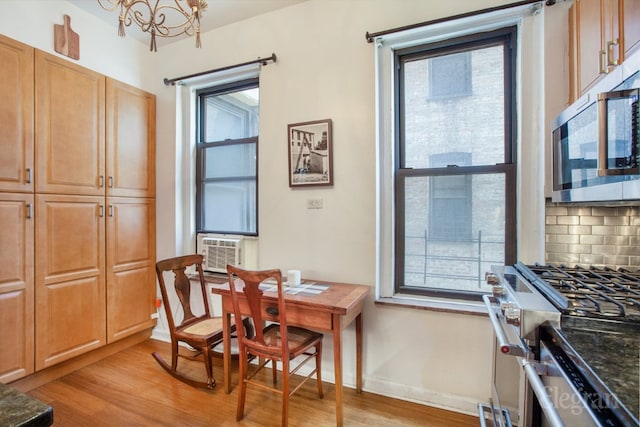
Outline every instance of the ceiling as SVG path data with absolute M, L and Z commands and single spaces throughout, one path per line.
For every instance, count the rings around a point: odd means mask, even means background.
M 275 10 L 301 3 L 308 0 L 207 0 L 207 8 L 202 15 L 201 22 L 201 33 L 236 22 L 240 21 Z M 73 4 L 110 24 L 114 27 L 114 35 L 117 35 L 119 8 L 112 11 L 106 11 L 99 5 L 98 0 L 73 0 Z M 134 24 L 126 28 L 126 35 L 147 43 L 150 39 L 150 35 L 141 31 L 139 27 Z M 189 36 L 183 36 L 167 38 L 157 37 L 157 45 L 160 46 L 183 39 Z M 174 3 L 174 0 L 149 0 L 152 4 L 156 2 L 163 3 Z M 110 0 L 102 0 L 103 4 L 108 5 Z M 187 0 L 176 0 L 183 4 Z M 111 0 L 113 4 L 117 0 Z

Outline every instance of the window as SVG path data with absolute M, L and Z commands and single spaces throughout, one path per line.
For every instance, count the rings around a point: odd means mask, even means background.
M 489 271 L 491 264 L 515 263 L 515 184 L 516 176 L 515 155 L 515 64 L 516 26 L 395 50 L 396 77 L 396 129 L 394 179 L 395 209 L 394 242 L 395 264 L 395 292 L 477 299 L 486 291 L 484 272 Z
M 204 232 L 230 234 L 257 235 L 257 151 L 259 120 L 259 97 L 258 78 L 240 82 L 198 90 L 196 94 L 197 104 L 198 130 L 196 150 L 196 223 L 197 232 Z

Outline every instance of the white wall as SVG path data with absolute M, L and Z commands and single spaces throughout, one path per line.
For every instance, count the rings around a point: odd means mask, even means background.
M 155 86 L 149 78 L 154 62 L 158 59 L 148 54 L 148 46 L 131 38 L 117 38 L 117 28 L 111 27 L 101 20 L 74 6 L 72 2 L 65 0 L 2 0 L 2 14 L 0 14 L 0 33 L 46 52 L 60 56 L 70 61 L 121 81 L 149 91 L 155 91 Z M 65 13 L 71 17 L 71 29 L 79 34 L 80 46 L 80 59 L 76 61 L 55 52 L 53 36 L 55 24 L 63 24 Z M 113 18 L 117 23 L 117 13 Z
M 261 69 L 261 113 L 259 156 L 259 267 L 298 268 L 306 276 L 373 286 L 375 278 L 375 171 L 374 68 L 373 46 L 365 41 L 366 33 L 467 12 L 471 2 L 427 2 L 420 0 L 312 0 L 222 28 L 203 35 L 203 50 L 195 50 L 191 39 L 161 48 L 158 54 L 162 77 L 175 77 L 243 62 L 276 53 L 278 61 Z M 484 317 L 373 305 L 373 288 L 364 313 L 365 346 L 364 361 L 364 389 L 379 393 L 474 413 L 477 401 L 486 401 L 490 394 L 490 324 Z M 289 189 L 287 174 L 287 124 L 326 118 L 333 119 L 334 187 Z M 175 222 L 175 196 L 171 170 L 175 167 L 173 88 L 158 88 L 158 171 L 168 175 L 158 180 L 158 230 L 176 230 L 182 227 Z M 533 214 L 526 203 L 520 208 L 528 213 L 521 229 L 541 232 L 524 239 L 523 249 L 532 259 L 543 249 L 543 207 L 541 179 L 528 186 L 535 209 Z M 345 383 L 354 385 L 353 327 L 345 332 Z M 158 257 L 170 256 L 181 251 L 184 236 L 179 235 L 172 241 L 162 232 L 158 237 Z M 306 210 L 308 198 L 323 198 L 322 210 Z M 543 146 L 530 148 L 540 175 Z M 508 1 L 473 1 L 473 9 L 497 6 Z M 557 27 L 545 29 L 546 34 L 556 34 L 556 39 L 566 38 L 566 27 Z M 332 378 L 331 352 L 326 352 L 324 368 L 328 379 Z M 182 176 L 178 181 L 187 182 L 190 177 Z
M 188 225 L 189 215 L 182 216 L 182 191 L 189 188 L 190 175 L 178 153 L 183 151 L 176 143 L 175 88 L 165 86 L 161 80 L 234 64 L 277 53 L 278 61 L 263 68 L 261 75 L 261 116 L 259 154 L 259 263 L 261 267 L 300 268 L 305 276 L 374 286 L 375 274 L 375 143 L 373 46 L 365 41 L 365 31 L 373 32 L 508 3 L 496 0 L 429 2 L 422 0 L 313 0 L 215 30 L 202 36 L 203 49 L 195 49 L 191 39 L 160 47 L 157 54 L 148 53 L 146 44 L 116 37 L 115 30 L 63 0 L 3 0 L 0 33 L 53 53 L 53 23 L 62 23 L 62 14 L 70 14 L 72 28 L 80 34 L 80 64 L 157 94 L 157 258 L 173 256 L 193 247 Z M 477 402 L 486 401 L 490 394 L 490 325 L 486 317 L 373 305 L 373 287 L 364 312 L 364 390 L 474 413 Z M 333 119 L 334 187 L 290 189 L 287 176 L 287 124 L 326 118 Z M 355 385 L 354 326 L 345 330 L 344 349 L 345 384 Z M 558 19 L 545 31 L 551 40 L 566 38 L 566 27 L 556 28 Z M 306 199 L 323 198 L 323 210 L 306 210 Z M 332 352 L 325 352 L 325 378 L 332 380 Z M 526 197 L 542 197 L 542 188 Z M 527 220 L 539 224 L 539 215 Z M 324 345 L 331 348 L 329 337 Z

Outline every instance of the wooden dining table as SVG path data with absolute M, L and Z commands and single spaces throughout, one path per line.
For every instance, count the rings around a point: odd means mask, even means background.
M 336 426 L 343 426 L 343 375 L 342 352 L 342 330 L 355 320 L 356 370 L 356 392 L 362 392 L 362 364 L 363 330 L 362 309 L 366 298 L 370 290 L 370 286 L 305 279 L 300 285 L 284 289 L 288 324 L 302 327 L 329 334 L 333 337 L 334 369 L 336 397 Z M 224 354 L 223 359 L 225 393 L 231 393 L 231 316 L 234 312 L 230 289 L 227 281 L 205 279 L 210 283 L 211 292 L 221 296 L 223 317 L 223 340 Z M 263 305 L 272 305 L 277 299 L 276 287 L 264 289 Z M 236 285 L 239 292 L 241 312 L 248 314 L 248 306 L 240 288 Z

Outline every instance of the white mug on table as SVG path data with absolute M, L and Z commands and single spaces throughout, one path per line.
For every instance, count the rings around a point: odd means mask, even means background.
M 295 286 L 300 285 L 301 281 L 301 271 L 299 270 L 288 270 L 287 273 L 287 284 L 290 286 Z

